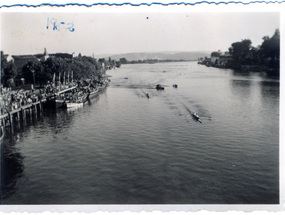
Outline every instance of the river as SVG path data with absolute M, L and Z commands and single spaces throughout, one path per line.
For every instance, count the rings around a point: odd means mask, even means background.
M 46 111 L 43 116 L 36 120 L 28 121 L 26 126 L 14 129 L 14 134 L 5 136 L 1 145 L 2 151 L 1 179 L 2 185 L 1 204 L 279 204 L 279 81 L 256 73 L 249 74 L 241 73 L 231 70 L 206 67 L 195 62 L 122 65 L 119 69 L 107 71 L 111 81 L 107 89 L 81 108 L 73 110 Z M 197 112 L 203 123 L 197 122 L 192 116 L 192 112 Z M 154 87 L 160 82 L 166 90 L 157 91 Z M 179 88 L 173 88 L 172 84 L 177 84 Z

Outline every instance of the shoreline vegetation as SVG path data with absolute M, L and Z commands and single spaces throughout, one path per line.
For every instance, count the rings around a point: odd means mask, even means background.
M 180 60 L 168 59 L 164 60 L 154 59 L 138 60 L 132 60 L 130 61 L 125 58 L 120 58 L 120 63 L 123 64 L 150 64 L 159 63 L 176 62 L 183 62 L 194 61 L 198 61 L 196 60 L 192 60 L 178 59 Z
M 1 52 L 1 87 L 9 87 L 13 89 L 23 88 L 27 85 L 32 85 L 35 87 L 42 87 L 46 84 L 51 83 L 58 85 L 63 85 L 72 80 L 78 80 L 80 81 L 91 78 L 100 79 L 107 69 L 118 68 L 121 66 L 120 61 L 115 61 L 110 58 L 106 60 L 105 58 L 96 59 L 92 57 L 79 55 L 73 58 L 73 54 L 61 53 L 51 54 L 47 54 L 46 49 L 43 54 L 29 55 L 12 55 L 12 59 L 8 61 L 8 55 Z
M 246 73 L 255 72 L 265 73 L 269 76 L 280 77 L 280 34 L 279 29 L 276 29 L 274 34 L 270 37 L 264 35 L 262 44 L 254 48 L 250 39 L 245 39 L 239 42 L 232 43 L 227 52 L 221 52 L 220 50 L 212 52 L 210 57 L 202 57 L 198 59 L 198 64 L 204 65 L 210 67 L 224 68 L 228 68 L 241 71 Z
M 6 132 L 8 127 L 10 128 L 9 133 L 12 134 L 14 124 L 18 126 L 18 128 L 25 125 L 27 118 L 36 120 L 40 115 L 41 117 L 45 109 L 49 109 L 54 110 L 58 108 L 74 108 L 81 107 L 86 102 L 90 102 L 91 97 L 95 97 L 108 86 L 109 80 L 107 75 L 103 75 L 100 79 L 96 78 L 70 82 L 64 85 L 52 83 L 48 83 L 42 88 L 34 89 L 32 84 L 32 89 L 28 90 L 21 89 L 19 90 L 12 90 L 12 88 L 2 88 L 0 100 L 1 106 L 0 113 L 1 127 L 1 135 L 0 140 L 2 140 Z
M 91 98 L 97 95 L 108 86 L 109 80 L 105 70 L 115 69 L 120 67 L 120 62 L 114 60 L 102 58 L 98 60 L 91 57 L 83 56 L 80 53 L 76 58 L 69 54 L 61 53 L 47 55 L 46 51 L 42 54 L 34 55 L 12 56 L 13 60 L 7 61 L 8 56 L 1 51 L 1 89 L 0 100 L 1 140 L 8 125 L 12 131 L 14 122 L 25 122 L 27 118 L 35 118 L 43 113 L 43 109 L 50 108 L 54 109 L 60 107 L 64 108 L 81 106 Z

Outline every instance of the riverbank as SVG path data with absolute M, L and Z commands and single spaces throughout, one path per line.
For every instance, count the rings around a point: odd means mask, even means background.
M 5 131 L 8 126 L 12 132 L 14 124 L 18 124 L 20 126 L 21 123 L 25 123 L 27 118 L 35 118 L 36 119 L 43 114 L 44 109 L 53 109 L 58 108 L 57 102 L 60 98 L 64 103 L 59 107 L 63 108 L 67 108 L 66 103 L 78 103 L 79 97 L 82 98 L 82 104 L 93 97 L 99 92 L 105 88 L 110 80 L 106 77 L 105 77 L 98 81 L 94 79 L 88 79 L 76 82 L 69 83 L 68 85 L 62 85 L 56 86 L 53 84 L 48 84 L 43 87 L 39 89 L 33 89 L 27 90 L 21 89 L 17 90 L 13 90 L 10 88 L 2 88 L 0 97 L 1 109 L 0 122 L 1 120 L 1 139 L 4 137 Z
M 279 79 L 280 78 L 279 71 L 278 69 L 270 68 L 265 66 L 259 65 L 241 65 L 241 67 L 237 69 L 238 68 L 234 68 L 229 65 L 223 64 L 216 64 L 209 61 L 198 61 L 199 66 L 200 65 L 203 65 L 207 67 L 211 67 L 223 69 L 231 69 L 245 73 L 251 73 L 251 72 L 264 74 L 270 77 L 277 78 Z

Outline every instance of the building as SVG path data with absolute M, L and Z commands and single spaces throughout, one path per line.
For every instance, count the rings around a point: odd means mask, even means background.
M 229 52 L 225 52 L 224 54 L 220 55 L 218 63 L 219 66 L 224 67 L 229 67 L 229 65 L 230 65 L 232 61 L 232 57 Z
M 225 52 L 223 53 L 219 51 L 217 52 L 212 52 L 211 55 L 211 62 L 212 66 L 219 67 L 224 67 L 224 68 L 229 66 L 232 60 L 232 58 L 229 52 Z
M 214 64 L 218 64 L 219 63 L 219 59 L 221 55 L 220 49 L 219 51 L 215 52 L 217 51 L 211 53 L 211 62 L 214 66 Z

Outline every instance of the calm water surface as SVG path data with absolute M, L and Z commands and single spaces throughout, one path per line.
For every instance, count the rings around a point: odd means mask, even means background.
M 96 98 L 82 108 L 69 111 L 65 110 L 49 111 L 34 121 L 28 121 L 26 126 L 16 127 L 13 135 L 6 135 L 2 143 L 2 193 L 1 204 L 161 204 L 270 204 L 279 202 L 279 81 L 254 74 L 247 75 L 229 70 L 206 67 L 193 62 L 131 65 L 124 65 L 119 69 L 107 72 L 112 76 L 110 86 Z M 198 112 L 203 123 L 196 122 L 191 116 L 191 112 Z M 153 88 L 159 83 L 165 86 L 165 91 L 157 91 Z M 172 84 L 178 84 L 178 89 L 173 88 Z M 145 97 L 148 92 L 150 98 Z

